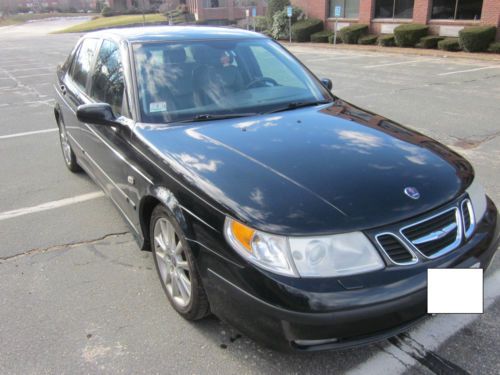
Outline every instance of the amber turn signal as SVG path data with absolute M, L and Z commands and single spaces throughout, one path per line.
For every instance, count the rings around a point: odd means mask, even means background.
M 255 232 L 256 231 L 238 222 L 233 220 L 231 223 L 231 229 L 232 233 L 236 240 L 241 243 L 241 244 L 248 252 L 252 253 L 253 251 L 251 245 L 251 241 Z

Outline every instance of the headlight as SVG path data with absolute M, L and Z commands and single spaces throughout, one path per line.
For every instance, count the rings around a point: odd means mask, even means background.
M 273 272 L 289 276 L 300 277 L 333 277 L 357 274 L 382 269 L 385 265 L 374 247 L 364 234 L 360 232 L 314 237 L 288 237 L 272 235 L 255 230 L 229 218 L 226 218 L 225 227 L 225 235 L 228 241 L 236 251 L 246 259 L 256 265 Z
M 480 221 L 486 212 L 487 204 L 485 192 L 483 186 L 479 182 L 476 177 L 472 183 L 466 191 L 469 196 L 473 209 L 476 223 Z
M 341 234 L 322 237 L 302 238 L 289 238 L 290 246 L 293 259 L 300 275 L 306 277 L 329 277 L 351 275 L 382 269 L 384 265 L 383 261 L 374 247 L 364 234 L 360 232 L 353 232 L 351 233 Z

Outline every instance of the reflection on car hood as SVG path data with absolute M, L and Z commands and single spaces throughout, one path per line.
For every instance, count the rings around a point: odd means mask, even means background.
M 190 126 L 143 126 L 138 129 L 139 134 L 157 150 L 178 176 L 203 195 L 225 208 L 227 212 L 257 228 L 277 233 L 300 234 L 315 234 L 332 233 L 371 228 L 399 221 L 433 209 L 453 199 L 463 192 L 473 178 L 472 166 L 461 157 L 434 140 L 396 124 L 384 118 L 359 109 L 338 100 L 334 105 L 328 105 L 248 118 L 207 122 Z M 415 187 L 420 193 L 420 199 L 412 199 L 404 193 L 405 187 Z

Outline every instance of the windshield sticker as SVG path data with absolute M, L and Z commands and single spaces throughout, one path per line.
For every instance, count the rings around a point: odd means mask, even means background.
M 167 106 L 166 102 L 162 101 L 163 102 L 154 102 L 150 103 L 149 110 L 150 113 L 159 112 L 164 112 L 167 110 Z

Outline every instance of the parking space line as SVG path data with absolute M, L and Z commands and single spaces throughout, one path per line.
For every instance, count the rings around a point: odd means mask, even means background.
M 336 55 L 338 56 L 330 57 L 325 57 L 309 58 L 309 59 L 304 56 L 303 61 L 310 62 L 334 61 L 338 60 L 351 59 L 352 59 L 368 57 L 373 57 L 370 55 Z
M 478 318 L 482 314 L 441 314 L 432 318 L 416 328 L 409 333 L 409 337 L 416 347 L 421 347 L 425 348 L 426 352 L 432 352 L 439 348 L 445 341 Z M 406 373 L 411 366 L 415 366 L 418 362 L 416 358 L 420 358 L 423 354 L 416 349 L 412 347 L 399 348 L 394 345 L 387 345 L 379 352 L 363 363 L 347 372 L 346 375 L 362 375 L 368 373 L 372 375 L 399 374 Z M 484 311 L 493 304 L 500 295 L 500 288 L 497 287 L 500 283 L 500 270 L 485 278 L 484 285 Z
M 51 72 L 53 73 L 45 73 L 35 74 L 20 76 L 16 76 L 17 79 L 20 79 L 34 77 L 44 76 L 51 75 L 55 75 L 55 73 Z
M 8 139 L 13 138 L 27 136 L 44 133 L 54 132 L 58 130 L 57 128 L 50 128 L 52 129 L 47 129 L 34 131 L 17 133 L 13 134 L 0 136 L 0 140 L 4 139 Z
M 500 65 L 492 65 L 494 66 L 489 66 L 477 68 L 470 69 L 458 71 L 447 72 L 443 73 L 439 73 L 438 76 L 444 76 L 456 74 L 472 72 L 489 69 L 500 68 Z
M 406 61 L 391 63 L 364 66 L 364 68 L 374 68 L 399 65 L 414 63 L 418 62 L 427 61 L 425 60 L 412 60 L 410 61 Z
M 104 193 L 100 191 L 68 198 L 44 203 L 36 206 L 28 207 L 23 208 L 4 212 L 0 213 L 0 221 L 10 219 L 21 216 L 40 212 L 58 208 L 79 203 L 99 198 L 104 196 Z
M 23 68 L 8 70 L 10 74 L 11 73 L 20 72 L 24 71 L 41 70 L 53 70 L 53 67 L 47 66 L 43 67 L 37 66 L 38 67 Z M 5 66 L 4 69 L 6 69 Z

